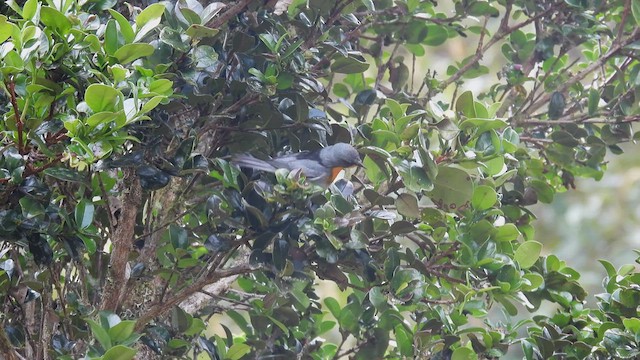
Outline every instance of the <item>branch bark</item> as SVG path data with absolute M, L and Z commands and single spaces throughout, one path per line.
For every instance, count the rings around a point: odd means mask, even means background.
M 107 279 L 107 283 L 103 292 L 102 301 L 99 309 L 103 310 L 116 311 L 122 300 L 126 292 L 128 276 L 126 268 L 129 257 L 133 247 L 137 214 L 142 202 L 142 190 L 138 179 L 133 169 L 125 169 L 125 175 L 123 180 L 125 187 L 120 197 L 122 205 L 121 212 L 117 226 L 113 234 L 112 243 L 113 249 L 111 253 L 109 267 L 109 275 Z
M 235 278 L 239 275 L 249 273 L 258 269 L 249 264 L 247 259 L 243 263 L 231 268 L 219 270 L 205 276 L 184 288 L 173 296 L 160 303 L 155 304 L 145 313 L 138 318 L 136 325 L 136 331 L 141 331 L 147 323 L 170 310 L 175 306 L 185 301 L 193 295 L 198 292 L 206 286 L 231 277 Z M 220 289 L 224 290 L 224 285 L 220 285 Z
M 210 284 L 202 288 L 200 292 L 194 294 L 179 304 L 179 307 L 189 314 L 194 314 L 207 305 L 210 300 L 212 295 L 221 295 L 226 293 L 238 277 L 240 275 L 234 275 L 222 279 L 212 284 Z
M 244 10 L 253 0 L 242 0 L 237 3 L 231 7 L 226 11 L 219 16 L 213 19 L 206 26 L 216 29 L 220 27 L 230 20 L 230 19 L 238 14 Z

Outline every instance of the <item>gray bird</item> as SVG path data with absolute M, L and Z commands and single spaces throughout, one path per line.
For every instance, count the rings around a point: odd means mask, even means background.
M 313 151 L 305 151 L 281 156 L 266 160 L 262 160 L 246 154 L 232 156 L 232 162 L 239 166 L 272 173 L 279 169 L 286 169 L 290 170 L 300 169 L 309 181 L 321 186 L 327 187 L 332 184 L 340 172 L 345 168 L 356 166 L 362 167 L 362 162 L 358 152 L 354 147 L 346 143 L 338 143 Z

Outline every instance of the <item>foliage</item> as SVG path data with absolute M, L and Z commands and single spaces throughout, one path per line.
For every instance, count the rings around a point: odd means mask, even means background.
M 554 255 L 541 256 L 543 245 L 536 238 L 529 205 L 552 202 L 555 194 L 574 188 L 574 177 L 601 178 L 606 169 L 605 154 L 622 152 L 618 144 L 637 138 L 630 125 L 638 120 L 640 1 L 464 0 L 448 5 L 419 0 L 231 1 L 203 5 L 194 0 L 147 4 L 97 0 L 85 1 L 6 1 L 0 14 L 1 146 L 0 151 L 0 292 L 4 299 L 0 349 L 9 358 L 191 358 L 199 354 L 214 359 L 280 358 L 284 359 L 391 358 L 473 359 L 503 357 L 511 348 L 521 347 L 527 359 L 638 358 L 640 277 L 631 265 L 616 270 L 609 262 L 601 261 L 608 274 L 596 309 L 586 308 L 578 273 Z M 366 167 L 325 190 L 307 183 L 300 171 L 265 174 L 237 168 L 230 156 L 249 152 L 261 157 L 318 148 L 338 141 L 358 145 Z M 440 45 L 472 40 L 476 51 L 463 59 L 453 59 L 444 71 L 424 70 L 422 65 Z M 239 331 L 220 324 L 225 335 L 206 332 L 206 321 L 214 314 L 226 314 Z M 535 312 L 544 301 L 557 305 L 555 315 L 513 320 L 520 313 Z M 504 66 L 496 71 L 482 60 L 496 48 Z M 320 291 L 319 278 L 338 285 L 339 296 Z M 492 84 L 480 92 L 466 86 L 477 77 Z M 497 323 L 488 313 L 493 308 L 504 310 L 506 321 Z

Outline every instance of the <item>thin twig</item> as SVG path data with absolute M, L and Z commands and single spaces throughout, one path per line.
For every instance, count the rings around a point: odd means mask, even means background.
M 25 154 L 23 140 L 23 128 L 24 124 L 23 124 L 18 105 L 15 90 L 15 83 L 11 81 L 5 84 L 9 92 L 10 97 L 10 101 L 14 111 L 14 117 L 16 121 L 17 132 L 18 142 L 18 150 L 20 154 Z

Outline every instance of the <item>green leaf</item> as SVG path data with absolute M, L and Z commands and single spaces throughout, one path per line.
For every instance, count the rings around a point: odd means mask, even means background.
M 157 3 L 151 5 L 147 7 L 136 17 L 135 22 L 138 28 L 139 29 L 146 24 L 151 21 L 155 20 L 159 20 L 164 12 L 165 8 L 164 4 Z
M 600 94 L 598 90 L 594 88 L 589 89 L 588 106 L 588 115 L 593 116 L 596 112 L 598 110 L 600 98 Z M 634 3 L 640 3 L 640 0 L 634 0 Z
M 94 206 L 91 200 L 85 199 L 83 198 L 77 205 L 75 209 L 75 218 L 76 224 L 79 229 L 85 229 L 91 225 L 93 221 L 94 215 Z
M 473 95 L 471 91 L 466 91 L 460 95 L 456 101 L 455 108 L 456 112 L 460 113 L 468 118 L 473 118 L 477 117 L 475 109 L 475 103 L 474 105 Z
M 105 354 L 100 358 L 103 360 L 130 360 L 134 358 L 137 352 L 138 351 L 134 349 L 126 346 L 121 345 L 117 345 L 107 350 Z
M 190 328 L 185 331 L 184 330 L 184 335 L 191 336 L 199 334 L 206 329 L 206 325 L 202 319 L 198 318 L 194 318 L 190 327 Z
M 339 319 L 341 311 L 341 307 L 336 299 L 331 297 L 328 297 L 324 299 L 324 303 L 331 313 L 336 319 Z
M 136 321 L 134 320 L 123 320 L 108 330 L 108 335 L 110 336 L 112 343 L 120 343 L 130 337 L 133 333 L 135 327 Z
M 367 62 L 359 60 L 353 57 L 338 57 L 331 65 L 331 70 L 336 73 L 349 74 L 362 73 L 368 69 L 370 65 Z
M 477 187 L 474 191 L 472 199 L 472 205 L 475 209 L 480 210 L 486 210 L 491 208 L 497 201 L 497 194 L 495 190 L 491 187 L 484 185 L 482 185 Z
M 149 85 L 148 91 L 155 94 L 168 96 L 172 94 L 173 92 L 173 82 L 169 80 L 165 79 L 159 79 L 154 81 L 149 84 Z
M 428 24 L 426 27 L 427 31 L 427 35 L 422 43 L 429 46 L 438 46 L 443 44 L 449 37 L 449 35 L 446 26 L 439 25 L 433 24 Z
M 389 98 L 388 97 L 385 101 L 386 108 L 387 106 L 391 112 L 393 119 L 398 119 L 404 116 L 409 105 L 410 104 L 401 104 L 396 101 L 396 100 Z
M 373 0 L 362 0 L 362 2 L 366 7 L 369 11 L 375 11 L 375 6 Z
M 632 13 L 637 25 L 640 25 L 640 0 L 632 0 L 631 3 L 631 7 Z
M 119 47 L 118 36 L 117 23 L 113 20 L 109 20 L 107 23 L 104 35 L 104 48 L 105 52 L 109 55 L 113 55 Z
M 303 39 L 299 39 L 299 40 L 290 45 L 289 46 L 286 51 L 282 54 L 281 58 L 282 60 L 286 60 L 301 46 L 304 42 L 304 40 Z
M 581 143 L 568 132 L 560 130 L 555 130 L 551 135 L 551 139 L 557 143 L 569 147 L 573 147 L 577 146 Z
M 251 331 L 248 324 L 246 319 L 239 313 L 233 310 L 229 310 L 231 311 L 227 311 L 226 315 L 230 317 L 241 330 L 246 333 L 250 333 Z
M 172 245 L 175 249 L 182 248 L 186 248 L 188 245 L 188 234 L 185 228 L 179 226 L 175 224 L 171 224 L 166 232 L 167 239 Z
M 451 210 L 467 207 L 472 198 L 473 192 L 473 183 L 469 174 L 463 170 L 457 168 L 446 166 L 440 166 L 435 180 L 433 190 L 428 194 L 434 203 L 444 209 Z
M 423 277 L 417 270 L 413 269 L 398 269 L 393 275 L 390 284 L 392 291 L 397 295 L 401 295 L 402 292 L 409 287 L 411 282 L 416 281 L 420 281 Z M 412 290 L 411 288 L 407 290 Z
M 86 120 L 86 124 L 92 129 L 96 128 L 97 126 L 111 122 L 117 122 L 118 118 L 124 117 L 124 112 L 120 112 L 102 111 L 104 112 L 99 112 L 92 115 Z
M 539 200 L 544 203 L 551 203 L 553 200 L 555 192 L 553 188 L 548 184 L 544 181 L 540 180 L 532 180 L 530 183 L 531 187 L 534 189 Z
M 542 244 L 536 241 L 527 241 L 520 245 L 516 250 L 514 254 L 514 260 L 519 264 L 521 268 L 525 269 L 529 268 L 535 264 L 539 257 L 542 250 Z
M 25 219 L 40 218 L 45 214 L 45 208 L 39 202 L 34 199 L 30 197 L 24 197 L 20 198 L 19 202 L 22 214 Z
M 84 182 L 84 177 L 77 171 L 65 168 L 59 167 L 52 167 L 44 170 L 44 174 L 60 180 L 72 182 Z
M 105 111 L 114 111 L 121 107 L 120 100 L 121 93 L 116 89 L 110 86 L 102 84 L 92 84 L 85 90 L 85 101 L 94 113 Z
M 402 356 L 409 358 L 411 358 L 414 354 L 413 337 L 411 333 L 407 331 L 403 324 L 397 324 L 394 330 L 396 342 Z
M 136 18 L 136 34 L 133 40 L 135 42 L 140 40 L 146 36 L 150 31 L 157 28 L 160 23 L 162 15 L 164 11 L 164 5 L 159 3 L 151 5 L 141 12 Z M 166 26 L 163 30 L 168 28 Z
M 387 309 L 389 306 L 387 300 L 387 298 L 383 291 L 383 288 L 379 286 L 375 286 L 377 287 L 374 287 L 370 290 L 368 295 L 371 302 L 374 306 L 377 309 L 381 311 Z
M 628 319 L 623 319 L 622 321 L 626 329 L 631 332 L 635 334 L 639 334 L 640 332 L 640 319 L 636 318 L 626 318 Z
M 127 44 L 121 47 L 113 54 L 118 60 L 121 64 L 126 64 L 140 58 L 145 57 L 152 55 L 154 51 L 154 47 L 150 44 L 136 43 L 131 44 Z
M 7 22 L 7 18 L 5 16 L 1 15 L 0 16 L 0 43 L 2 43 L 10 37 L 12 33 L 11 28 L 12 28 L 12 24 Z M 2 57 L 0 53 L 0 58 Z
M 21 15 L 23 19 L 28 20 L 32 20 L 36 14 L 37 9 L 38 5 L 38 1 L 36 0 L 27 0 L 24 4 Z
M 102 325 L 91 319 L 84 320 L 88 323 L 94 336 L 98 341 L 104 349 L 109 349 L 112 345 L 111 339 L 106 329 Z
M 220 30 L 207 27 L 203 25 L 196 24 L 192 24 L 185 32 L 186 35 L 194 39 L 198 39 L 212 37 L 216 36 Z
M 496 230 L 492 237 L 496 242 L 511 241 L 516 240 L 520 236 L 520 232 L 516 226 L 512 223 L 508 223 L 496 228 Z
M 396 221 L 391 225 L 390 230 L 393 235 L 398 235 L 415 232 L 416 228 L 413 224 L 407 221 Z
M 432 189 L 434 185 L 433 180 L 429 178 L 428 174 L 426 173 L 425 168 L 409 161 L 396 158 L 392 159 L 398 173 L 402 176 L 405 185 L 408 189 L 415 192 L 428 191 Z
M 534 291 L 538 289 L 544 282 L 544 279 L 540 274 L 534 273 L 523 274 L 523 278 L 527 279 L 530 283 L 529 285 L 523 285 L 523 290 L 526 291 Z
M 508 126 L 507 122 L 501 119 L 481 118 L 471 118 L 463 121 L 458 127 L 462 130 L 473 130 L 476 134 L 480 134 L 487 131 L 492 130 L 502 129 Z
M 396 207 L 399 213 L 404 216 L 408 218 L 417 218 L 420 216 L 420 212 L 417 199 L 415 196 L 408 193 L 401 193 L 397 198 L 395 202 L 396 203 Z
M 64 35 L 68 34 L 72 26 L 71 21 L 63 14 L 57 10 L 47 6 L 41 7 L 40 18 L 41 22 L 47 26 L 57 31 L 59 34 Z
M 251 347 L 249 345 L 241 343 L 237 343 L 233 345 L 232 345 L 227 352 L 225 359 L 232 360 L 238 360 L 240 359 L 251 351 Z
M 608 277 L 610 278 L 614 278 L 617 274 L 617 272 L 614 266 L 609 261 L 600 259 L 602 260 L 598 260 L 602 265 L 605 269 Z
M 477 360 L 478 358 L 477 354 L 471 349 L 466 347 L 461 347 L 455 350 L 454 350 L 451 356 L 451 360 Z
M 556 91 L 552 93 L 551 98 L 549 103 L 548 114 L 549 118 L 553 120 L 561 117 L 564 113 L 566 102 L 564 94 Z
M 483 1 L 475 1 L 471 3 L 468 9 L 468 14 L 474 16 L 482 16 L 495 17 L 499 16 L 499 11 L 495 8 L 490 5 L 489 2 Z
M 162 101 L 166 99 L 166 96 L 155 96 L 152 98 L 143 105 L 139 112 L 141 114 L 145 114 L 157 107 Z
M 112 9 L 108 9 L 111 15 L 117 22 L 121 33 L 125 40 L 125 44 L 131 43 L 133 40 L 135 35 L 132 27 L 128 20 L 122 15 L 116 11 Z

